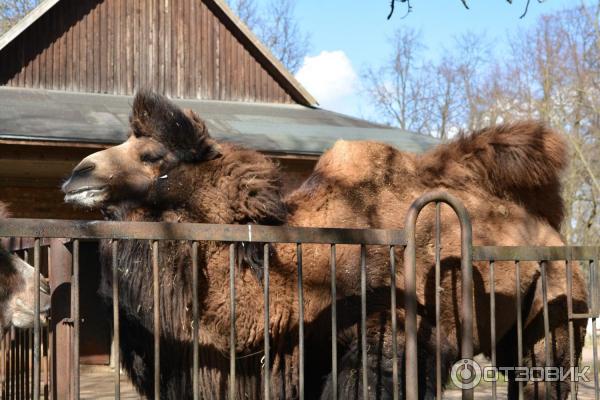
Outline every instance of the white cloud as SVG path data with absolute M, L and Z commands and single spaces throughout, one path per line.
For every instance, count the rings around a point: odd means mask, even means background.
M 295 76 L 303 86 L 316 98 L 320 105 L 320 107 L 347 114 L 357 114 L 358 98 L 356 95 L 358 84 L 358 76 L 355 71 L 350 60 L 344 52 L 340 50 L 334 51 L 323 51 L 318 55 L 305 57 L 303 64 Z

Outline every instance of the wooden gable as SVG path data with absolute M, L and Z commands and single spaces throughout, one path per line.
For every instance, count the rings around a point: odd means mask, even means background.
M 38 7 L 40 15 L 27 16 L 21 27 L 16 26 L 4 36 L 0 42 L 0 85 L 69 91 L 131 95 L 139 88 L 146 87 L 175 98 L 257 102 L 315 104 L 314 100 L 233 14 L 221 0 L 47 0 Z

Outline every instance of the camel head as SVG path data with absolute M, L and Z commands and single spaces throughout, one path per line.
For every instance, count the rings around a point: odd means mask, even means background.
M 32 328 L 34 323 L 34 297 L 35 291 L 34 278 L 35 268 L 19 258 L 0 249 L 0 327 L 3 332 L 6 329 L 11 325 L 20 328 Z M 49 287 L 47 281 L 40 275 L 40 318 L 43 325 L 46 321 L 46 317 L 50 308 L 50 302 Z
M 148 91 L 141 91 L 136 94 L 133 102 L 128 139 L 120 145 L 92 154 L 84 159 L 75 167 L 67 181 L 62 186 L 66 202 L 90 208 L 105 209 L 111 205 L 134 199 L 140 205 L 156 206 L 157 199 L 165 196 L 156 192 L 163 191 L 170 173 L 186 165 L 197 164 L 215 159 L 221 156 L 218 146 L 210 136 L 204 122 L 190 110 L 183 110 L 164 97 Z
M 35 271 L 34 267 L 14 255 L 7 252 L 0 246 L 0 339 L 5 330 L 12 325 L 19 328 L 32 328 L 34 321 L 34 300 L 35 292 L 34 277 Z M 46 323 L 46 317 L 50 309 L 50 293 L 48 284 L 44 277 L 40 273 L 40 318 L 42 323 Z M 7 218 L 10 216 L 4 203 L 0 202 L 0 219 Z

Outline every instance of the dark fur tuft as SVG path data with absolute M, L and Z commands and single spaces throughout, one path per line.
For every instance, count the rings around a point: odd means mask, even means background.
M 179 160 L 186 162 L 191 162 L 214 159 L 219 156 L 219 152 L 204 123 L 197 115 L 190 110 L 186 111 L 182 110 L 165 97 L 153 92 L 145 90 L 139 90 L 135 96 L 130 119 L 131 130 L 134 135 L 142 137 L 152 137 L 174 152 Z
M 560 193 L 560 175 L 567 163 L 566 144 L 560 135 L 539 122 L 530 121 L 520 123 L 499 125 L 480 130 L 468 135 L 461 133 L 458 138 L 423 155 L 417 162 L 422 182 L 428 186 L 446 186 L 454 189 L 474 185 L 497 196 L 520 203 L 530 212 L 548 221 L 552 227 L 558 229 L 563 218 L 563 203 Z

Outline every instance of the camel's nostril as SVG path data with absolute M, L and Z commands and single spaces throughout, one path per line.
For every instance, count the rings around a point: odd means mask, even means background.
M 79 164 L 74 168 L 73 173 L 73 174 L 82 175 L 90 172 L 95 169 L 96 165 L 92 161 L 84 161 Z

